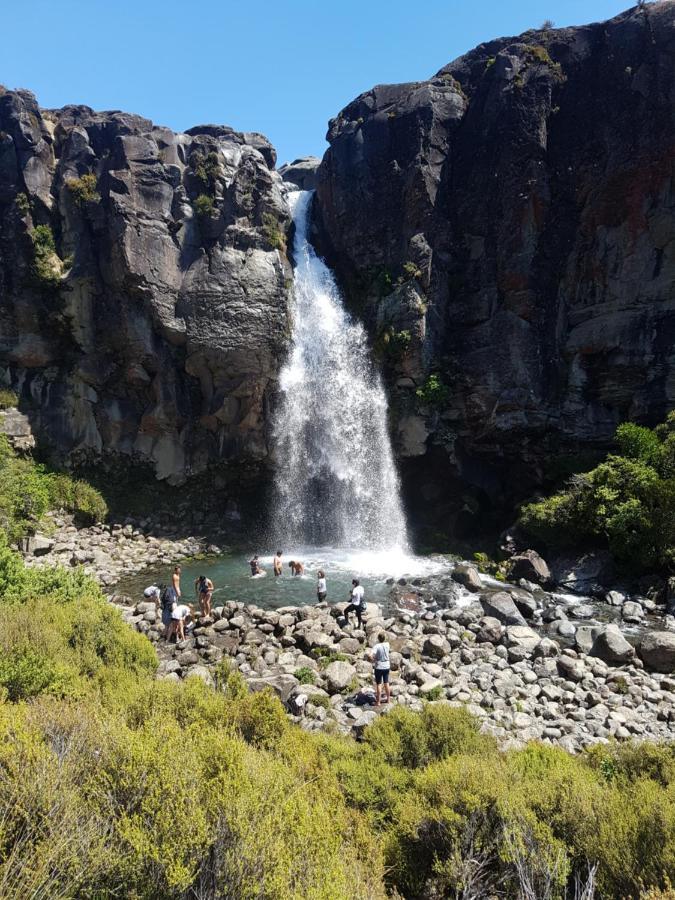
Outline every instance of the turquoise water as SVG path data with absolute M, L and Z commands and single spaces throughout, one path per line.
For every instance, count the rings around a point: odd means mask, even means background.
M 442 557 L 422 557 L 408 556 L 398 553 L 358 553 L 327 548 L 301 547 L 283 554 L 284 574 L 278 578 L 273 577 L 272 554 L 259 551 L 260 566 L 266 571 L 265 577 L 251 578 L 248 561 L 252 554 L 234 551 L 230 553 L 201 560 L 189 560 L 181 563 L 182 571 L 181 585 L 184 597 L 191 602 L 195 596 L 194 581 L 202 573 L 212 580 L 215 586 L 213 605 L 218 606 L 229 600 L 250 603 L 272 609 L 289 605 L 304 605 L 316 602 L 316 582 L 318 569 L 322 568 L 326 574 L 329 603 L 337 603 L 348 599 L 352 578 L 358 578 L 364 586 L 367 601 L 386 604 L 391 587 L 386 580 L 404 578 L 411 580 L 446 571 L 449 563 Z M 173 570 L 171 566 L 152 568 L 119 584 L 117 590 L 130 595 L 134 600 L 141 600 L 143 589 L 156 580 L 169 584 Z M 292 559 L 298 559 L 305 564 L 305 576 L 292 577 L 287 563 Z

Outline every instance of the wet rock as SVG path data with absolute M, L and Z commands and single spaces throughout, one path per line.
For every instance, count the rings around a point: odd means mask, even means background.
M 551 573 L 548 565 L 542 557 L 535 551 L 530 549 L 511 558 L 510 565 L 512 577 L 517 579 L 522 578 L 540 585 L 545 586 L 551 583 Z
M 472 592 L 478 592 L 482 590 L 482 582 L 477 568 L 473 565 L 463 562 L 456 565 L 452 573 L 452 578 L 457 582 Z
M 632 623 L 640 623 L 645 615 L 641 605 L 639 603 L 631 601 L 626 601 L 623 605 L 621 611 L 622 618 L 627 622 Z
M 488 594 L 481 596 L 480 601 L 485 615 L 494 618 L 507 625 L 525 625 L 525 620 L 517 608 L 511 596 L 505 592 L 497 592 L 493 594 Z

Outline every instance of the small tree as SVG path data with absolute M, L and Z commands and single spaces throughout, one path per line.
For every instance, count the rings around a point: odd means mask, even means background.
M 547 31 L 552 29 L 556 26 L 555 25 L 554 21 L 550 19 L 547 19 L 542 23 L 540 31 L 541 30 Z

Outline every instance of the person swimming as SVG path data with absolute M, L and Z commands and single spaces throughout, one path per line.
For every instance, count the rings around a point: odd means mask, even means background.
M 303 563 L 292 559 L 289 563 L 289 567 L 291 570 L 293 576 L 300 576 L 304 575 L 305 568 Z

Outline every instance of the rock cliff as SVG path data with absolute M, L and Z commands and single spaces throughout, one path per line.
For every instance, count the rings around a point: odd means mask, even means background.
M 378 86 L 356 98 L 329 124 L 329 148 L 319 170 L 315 211 L 317 244 L 336 269 L 354 308 L 365 318 L 387 374 L 405 483 L 420 516 L 465 530 L 486 524 L 486 509 L 506 510 L 583 449 L 605 447 L 619 421 L 629 418 L 653 424 L 675 405 L 675 58 L 675 2 L 664 0 L 630 10 L 608 22 L 576 28 L 539 30 L 483 44 L 422 83 Z
M 29 92 L 0 90 L 0 379 L 20 393 L 20 406 L 42 441 L 71 461 L 98 461 L 106 457 L 151 464 L 157 476 L 177 482 L 214 464 L 264 460 L 268 453 L 266 414 L 288 334 L 288 304 L 291 273 L 286 257 L 286 234 L 290 221 L 273 148 L 262 135 L 238 133 L 227 127 L 207 124 L 177 135 L 140 117 L 117 112 L 97 113 L 82 105 L 43 111 Z

